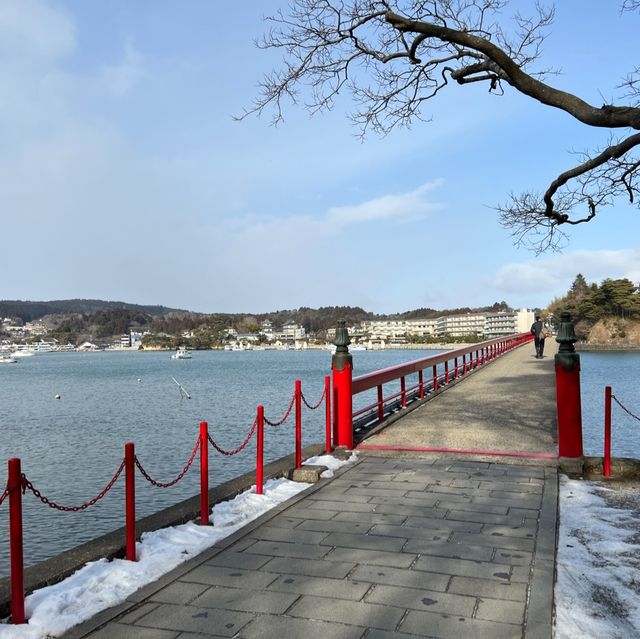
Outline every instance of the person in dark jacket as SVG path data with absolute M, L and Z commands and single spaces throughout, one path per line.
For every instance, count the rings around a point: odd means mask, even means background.
M 535 321 L 532 325 L 530 331 L 534 336 L 534 342 L 536 353 L 536 358 L 543 358 L 543 355 L 545 340 L 544 326 L 540 315 L 535 315 Z

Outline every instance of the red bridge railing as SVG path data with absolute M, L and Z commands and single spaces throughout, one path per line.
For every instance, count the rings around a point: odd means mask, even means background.
M 355 432 L 384 420 L 390 413 L 407 407 L 409 403 L 424 398 L 429 394 L 434 394 L 503 354 L 533 339 L 531 333 L 521 333 L 481 342 L 443 353 L 380 370 L 352 378 L 350 362 L 340 370 L 333 370 L 334 412 L 334 439 L 339 446 L 353 447 Z M 353 396 L 373 389 L 377 389 L 377 400 L 355 411 L 352 410 Z M 383 385 L 398 381 L 401 389 L 385 396 Z
M 240 453 L 256 435 L 256 494 L 263 494 L 264 476 L 264 422 L 274 427 L 283 425 L 295 409 L 295 466 L 300 469 L 302 462 L 302 419 L 303 405 L 313 411 L 325 403 L 325 447 L 327 454 L 332 451 L 331 432 L 331 407 L 330 376 L 325 376 L 323 391 L 319 400 L 314 403 L 309 402 L 303 393 L 300 380 L 296 380 L 292 399 L 283 417 L 277 423 L 266 419 L 262 405 L 257 407 L 256 417 L 243 442 L 231 451 L 223 448 L 210 436 L 207 422 L 200 422 L 200 429 L 193 448 L 186 462 L 178 474 L 168 482 L 154 479 L 136 455 L 133 441 L 125 443 L 124 457 L 110 480 L 96 496 L 82 504 L 69 506 L 56 503 L 35 487 L 22 470 L 20 458 L 8 459 L 8 475 L 6 487 L 0 495 L 0 507 L 7 498 L 9 503 L 10 580 L 11 590 L 11 620 L 13 624 L 25 624 L 22 496 L 28 491 L 45 505 L 53 509 L 64 512 L 76 512 L 88 509 L 104 497 L 114 486 L 123 474 L 125 478 L 125 559 L 136 562 L 136 515 L 135 491 L 136 469 L 145 480 L 155 487 L 163 489 L 170 488 L 182 480 L 192 467 L 200 450 L 200 525 L 209 525 L 209 466 L 208 453 L 209 445 L 219 453 L 228 456 Z

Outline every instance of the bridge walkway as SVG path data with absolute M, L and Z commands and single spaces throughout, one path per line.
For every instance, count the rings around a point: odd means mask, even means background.
M 511 352 L 393 424 L 388 433 L 371 439 L 387 449 L 362 450 L 358 462 L 339 471 L 334 478 L 322 481 L 130 597 L 124 604 L 106 611 L 65 634 L 66 639 L 186 639 L 228 637 L 248 639 L 413 639 L 417 637 L 550 639 L 552 635 L 553 586 L 558 493 L 556 461 L 543 457 L 464 455 L 419 450 L 436 445 L 451 448 L 553 454 L 555 417 L 552 413 L 553 357 L 535 360 L 531 344 Z M 461 429 L 456 435 L 442 435 L 443 428 Z

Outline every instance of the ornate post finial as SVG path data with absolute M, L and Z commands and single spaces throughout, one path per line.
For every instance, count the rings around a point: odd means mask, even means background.
M 334 369 L 338 370 L 342 370 L 347 362 L 352 368 L 352 357 L 349 351 L 348 347 L 351 342 L 345 320 L 339 320 L 338 325 L 333 343 L 336 347 L 336 350 L 332 358 Z
M 575 349 L 574 344 L 577 340 L 573 323 L 570 312 L 564 311 L 560 313 L 560 319 L 556 339 L 559 344 L 559 353 L 574 353 Z

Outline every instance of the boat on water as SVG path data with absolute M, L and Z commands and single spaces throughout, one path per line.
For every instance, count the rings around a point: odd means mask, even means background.
M 23 349 L 25 350 L 16 350 L 12 352 L 11 353 L 11 357 L 30 357 L 34 355 L 35 351 L 33 350 L 27 349 Z
M 9 355 L 0 355 L 0 364 L 2 364 L 17 363 L 17 360 L 13 357 Z
M 187 347 L 179 347 L 175 353 L 171 355 L 171 359 L 177 360 L 180 359 L 190 359 L 192 358 L 192 354 L 185 348 Z

